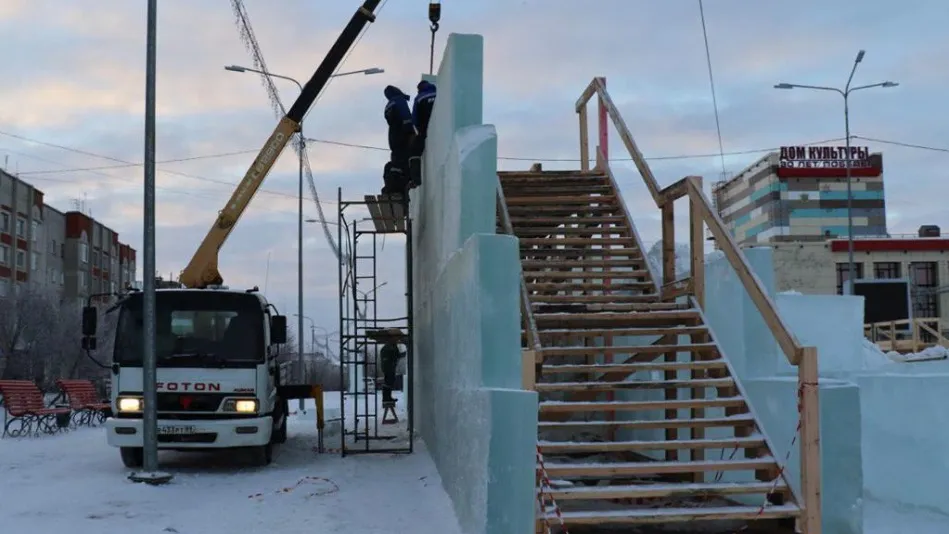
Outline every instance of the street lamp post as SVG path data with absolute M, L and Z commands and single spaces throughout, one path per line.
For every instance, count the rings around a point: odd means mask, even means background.
M 879 87 L 886 88 L 899 86 L 897 82 L 887 81 L 854 87 L 851 84 L 857 67 L 862 61 L 865 55 L 865 50 L 859 50 L 856 56 L 848 79 L 844 88 L 840 89 L 835 87 L 782 83 L 774 85 L 774 89 L 793 89 L 797 88 L 836 92 L 843 97 L 844 105 L 845 132 L 846 140 L 846 165 L 845 172 L 847 188 L 847 197 L 846 201 L 848 224 L 848 268 L 849 294 L 853 294 L 853 289 L 856 272 L 855 268 L 854 253 L 853 221 L 852 168 L 851 140 L 849 120 L 849 95 L 855 91 Z
M 298 133 L 299 138 L 298 185 L 298 311 L 298 334 L 300 338 L 298 342 L 298 380 L 303 383 L 304 350 L 303 329 L 304 325 L 303 304 L 303 224 L 304 220 L 303 213 L 303 174 L 305 142 L 301 121 Z M 242 73 L 247 72 L 257 73 L 268 77 L 286 80 L 295 83 L 302 94 L 303 88 L 301 83 L 292 77 L 236 65 L 230 65 L 223 68 L 229 71 Z M 362 74 L 367 75 L 383 73 L 385 69 L 374 67 L 370 68 L 333 74 L 330 78 L 356 74 Z M 305 406 L 302 397 L 299 401 L 299 410 L 303 413 Z

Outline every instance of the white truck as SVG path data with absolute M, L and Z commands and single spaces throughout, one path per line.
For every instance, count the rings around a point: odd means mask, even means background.
M 256 465 L 267 465 L 271 462 L 273 445 L 286 441 L 288 401 L 279 394 L 285 377 L 285 368 L 278 360 L 278 345 L 286 341 L 286 317 L 276 313 L 263 296 L 253 290 L 247 291 L 208 288 L 204 289 L 156 289 L 156 333 L 158 445 L 160 449 L 183 450 L 203 450 L 219 448 L 248 448 Z M 112 358 L 111 398 L 113 414 L 106 422 L 108 444 L 120 448 L 123 463 L 128 467 L 141 467 L 143 459 L 143 369 L 143 300 L 141 292 L 132 292 L 119 301 L 110 313 L 118 313 Z
M 312 395 L 308 384 L 283 385 L 277 357 L 278 346 L 286 341 L 286 319 L 255 290 L 237 291 L 222 289 L 223 279 L 218 269 L 218 253 L 293 135 L 301 133 L 302 120 L 367 24 L 374 21 L 380 0 L 364 0 L 347 24 L 297 98 L 275 128 L 237 186 L 173 288 L 156 289 L 156 331 L 158 440 L 160 449 L 252 448 L 257 464 L 270 463 L 273 444 L 286 440 L 287 399 Z M 114 308 L 119 314 L 112 359 L 112 416 L 107 419 L 108 443 L 119 448 L 126 466 L 137 467 L 143 463 L 143 300 L 141 291 L 124 295 Z M 90 351 L 96 348 L 97 308 L 87 305 L 83 310 L 82 347 Z

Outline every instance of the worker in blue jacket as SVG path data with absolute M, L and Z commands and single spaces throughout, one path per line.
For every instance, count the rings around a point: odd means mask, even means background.
M 408 182 L 408 162 L 415 132 L 410 109 L 408 104 L 409 96 L 395 86 L 389 85 L 383 90 L 387 101 L 384 114 L 388 127 L 388 140 L 390 151 L 390 162 L 385 166 L 383 194 L 404 193 Z
M 421 157 L 424 151 L 429 121 L 432 113 L 436 95 L 436 86 L 430 82 L 422 80 L 417 84 L 417 94 L 413 102 L 412 111 L 413 124 L 416 132 L 412 143 L 409 164 L 410 175 L 409 180 L 409 188 L 415 187 L 421 184 Z

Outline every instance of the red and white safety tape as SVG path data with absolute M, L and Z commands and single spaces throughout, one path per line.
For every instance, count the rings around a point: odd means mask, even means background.
M 755 516 L 755 520 L 764 513 L 769 504 L 768 497 L 774 493 L 783 478 L 786 467 L 790 460 L 790 458 L 801 432 L 803 420 L 803 403 L 804 383 L 797 389 L 797 407 L 799 416 L 798 421 L 783 463 L 779 465 L 779 470 L 777 475 L 773 481 L 772 486 L 768 492 L 764 496 L 763 501 Z M 748 524 L 737 530 L 736 534 L 748 529 Z
M 547 501 L 548 499 L 560 524 L 563 534 L 568 534 L 567 528 L 560 509 L 553 496 L 548 490 L 552 490 L 552 485 L 544 464 L 543 456 L 539 444 L 536 449 L 537 455 L 537 461 L 541 482 L 538 498 L 545 528 L 545 534 L 551 534 L 551 528 L 547 516 Z

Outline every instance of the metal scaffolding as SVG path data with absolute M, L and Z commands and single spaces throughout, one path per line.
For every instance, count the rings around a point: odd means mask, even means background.
M 341 445 L 342 455 L 361 453 L 413 453 L 414 424 L 413 413 L 413 386 L 412 249 L 412 222 L 408 214 L 407 200 L 400 196 L 366 196 L 360 201 L 344 201 L 341 187 L 338 191 L 338 232 L 341 251 L 339 265 L 340 398 L 342 434 Z M 396 317 L 381 317 L 375 290 L 389 282 L 379 279 L 377 253 L 387 234 L 405 234 L 405 315 Z M 405 373 L 396 377 L 392 403 L 380 398 L 380 388 L 384 389 L 378 359 L 381 347 L 393 343 L 404 348 Z M 399 401 L 404 401 L 404 410 L 396 408 Z

